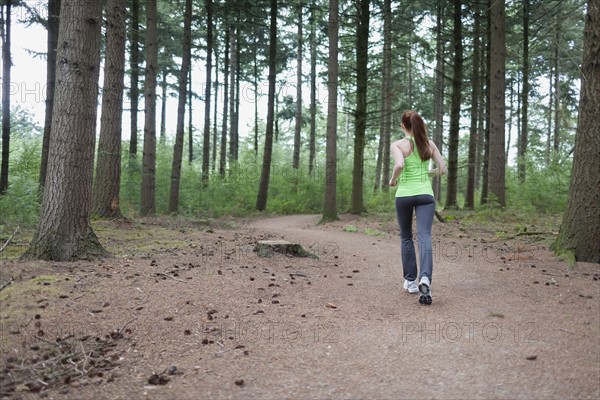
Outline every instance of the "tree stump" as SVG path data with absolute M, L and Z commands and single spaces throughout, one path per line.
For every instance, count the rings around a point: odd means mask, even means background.
M 295 257 L 308 257 L 317 258 L 315 255 L 307 251 L 299 244 L 281 240 L 263 240 L 257 242 L 253 250 L 261 257 L 272 257 L 274 253 L 278 253 Z

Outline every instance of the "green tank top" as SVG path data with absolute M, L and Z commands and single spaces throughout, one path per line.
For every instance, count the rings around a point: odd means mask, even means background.
M 398 180 L 397 184 L 396 197 L 405 197 L 419 195 L 424 195 L 428 194 L 433 196 L 433 191 L 430 177 L 429 177 L 428 173 L 430 161 L 422 161 L 418 154 L 418 150 L 413 137 L 408 137 L 412 144 L 413 152 L 407 157 L 405 157 L 405 163 L 404 168 Z

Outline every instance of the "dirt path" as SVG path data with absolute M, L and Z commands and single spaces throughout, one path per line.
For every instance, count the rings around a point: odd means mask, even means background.
M 188 231 L 183 234 L 191 245 L 148 259 L 118 259 L 98 265 L 85 263 L 65 271 L 62 279 L 52 283 L 52 297 L 70 289 L 69 298 L 49 303 L 40 319 L 76 320 L 97 332 L 127 325 L 112 372 L 50 391 L 51 398 L 247 399 L 252 398 L 367 398 L 380 399 L 413 398 L 600 398 L 600 286 L 598 265 L 580 264 L 571 272 L 542 247 L 468 237 L 451 224 L 434 224 L 434 249 L 433 306 L 418 305 L 418 297 L 403 291 L 398 239 L 394 221 L 377 225 L 366 219 L 347 217 L 336 223 L 317 227 L 318 216 L 287 216 L 253 221 L 235 231 L 215 230 L 198 237 Z M 282 238 L 298 243 L 318 255 L 319 259 L 285 257 L 260 258 L 247 250 L 259 238 Z M 174 364 L 183 375 L 162 374 L 170 380 L 162 386 L 147 383 L 153 372 L 160 373 Z M 26 398 L 31 395 L 22 387 L 10 396 Z M 79 282 L 84 297 L 73 291 L 73 281 Z M 357 232 L 343 231 L 348 224 L 356 227 Z M 107 311 L 90 313 L 90 307 L 103 308 Z M 18 301 L 16 293 L 5 302 Z

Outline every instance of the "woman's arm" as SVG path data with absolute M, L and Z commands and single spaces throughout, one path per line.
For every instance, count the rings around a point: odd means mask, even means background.
M 447 174 L 447 168 L 445 164 L 444 160 L 442 156 L 434 142 L 430 140 L 430 145 L 433 149 L 433 153 L 432 158 L 437 165 L 437 168 L 432 169 L 428 171 L 428 175 L 431 177 L 435 176 L 439 176 Z
M 395 163 L 392 176 L 389 182 L 389 186 L 396 186 L 398 177 L 399 177 L 404 167 L 404 157 L 400 147 L 400 140 L 391 144 L 391 152 L 395 161 Z

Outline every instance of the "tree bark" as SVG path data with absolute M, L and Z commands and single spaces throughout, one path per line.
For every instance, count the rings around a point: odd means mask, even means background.
M 303 7 L 302 0 L 298 0 L 297 15 L 298 20 L 297 29 L 297 53 L 296 60 L 297 64 L 296 73 L 296 103 L 295 116 L 294 141 L 292 167 L 298 170 L 300 163 L 300 151 L 301 143 L 302 121 L 302 85 L 303 81 L 302 72 L 303 46 Z
M 192 79 L 192 69 L 190 61 L 190 67 L 188 73 L 188 88 L 187 92 L 188 98 L 187 102 L 188 110 L 188 164 L 192 164 L 194 157 L 194 137 L 193 114 L 193 107 L 192 100 L 193 102 Z
M 325 179 L 323 216 L 322 221 L 329 221 L 338 219 L 337 214 L 337 198 L 336 194 L 337 172 L 337 121 L 338 91 L 338 51 L 339 29 L 339 7 L 338 0 L 329 0 L 328 33 L 328 44 L 329 46 L 327 76 L 328 93 L 327 112 L 327 128 L 326 151 Z
M 481 189 L 480 204 L 486 204 L 488 200 L 489 176 L 490 143 L 490 114 L 491 94 L 490 85 L 488 84 L 484 86 L 485 98 L 485 124 L 482 167 L 482 184 Z M 490 83 L 491 63 L 491 10 L 492 0 L 487 0 L 486 3 L 486 42 L 485 61 L 486 69 L 485 82 Z
M 141 195 L 141 203 L 140 216 L 146 216 L 155 215 L 155 179 L 156 157 L 156 81 L 158 61 L 157 36 L 157 0 L 147 0 L 147 7 L 146 54 L 145 89 L 145 117 L 144 136 Z
M 309 175 L 312 176 L 315 162 L 316 152 L 316 129 L 317 85 L 317 75 L 316 71 L 317 63 L 317 47 L 316 36 L 317 14 L 317 6 L 313 0 L 311 4 L 310 19 L 310 36 L 309 40 L 310 44 L 310 66 L 311 64 L 310 77 L 311 96 L 310 105 L 310 121 L 309 144 Z
M 521 129 L 519 137 L 517 160 L 518 178 L 520 183 L 525 182 L 526 174 L 527 161 L 526 157 L 528 142 L 528 111 L 530 86 L 529 77 L 529 28 L 530 0 L 523 0 L 523 59 L 522 80 L 523 84 L 521 98 Z
M 233 162 L 237 144 L 236 141 L 236 107 L 235 103 L 236 95 L 236 84 L 238 52 L 238 44 L 239 46 L 237 31 L 240 29 L 234 24 L 232 28 L 232 33 L 230 38 L 231 40 L 230 81 L 229 112 L 230 121 L 229 134 L 229 159 Z M 240 20 L 236 18 L 236 23 Z
M 11 28 L 12 0 L 7 0 L 5 5 L 6 13 L 2 28 L 3 32 L 2 39 L 2 70 L 3 74 L 2 79 L 2 160 L 0 170 L 0 195 L 5 193 L 8 188 L 9 166 L 10 144 L 10 94 L 12 61 L 11 56 Z
M 368 58 L 369 20 L 370 15 L 369 10 L 370 0 L 359 0 L 358 5 L 358 23 L 356 33 L 356 97 L 355 131 L 354 144 L 353 175 L 352 186 L 352 195 L 350 212 L 354 214 L 359 214 L 365 211 L 363 193 L 364 161 L 365 135 L 366 131 L 367 109 Z
M 40 187 L 44 187 L 47 171 L 48 154 L 49 148 L 52 118 L 52 112 L 54 103 L 55 87 L 56 63 L 56 59 L 58 40 L 60 5 L 61 0 L 48 0 L 48 23 L 47 54 L 47 69 L 46 74 L 47 78 L 45 108 L 45 118 L 40 169 L 39 183 Z
M 161 105 L 160 130 L 159 143 L 164 146 L 166 142 L 166 115 L 167 93 L 167 72 L 165 67 L 161 74 Z
M 103 257 L 109 255 L 99 242 L 90 225 L 90 212 L 96 123 L 102 16 L 102 3 L 95 0 L 62 0 L 58 46 L 55 97 L 52 125 L 52 139 L 50 143 L 46 184 L 38 227 L 28 249 L 22 258 L 62 261 Z
M 447 187 L 445 208 L 458 208 L 457 199 L 458 163 L 458 145 L 460 125 L 460 111 L 462 95 L 463 63 L 462 24 L 462 0 L 454 0 L 454 5 L 453 20 L 454 24 L 453 33 L 454 59 L 451 112 L 450 116 L 448 170 Z
M 130 68 L 131 72 L 130 79 L 130 107 L 131 111 L 130 132 L 130 142 L 129 153 L 131 157 L 137 156 L 138 129 L 139 91 L 139 71 L 140 57 L 139 42 L 140 20 L 139 12 L 140 8 L 139 0 L 132 0 L 131 10 L 132 12 L 132 17 L 130 29 L 131 34 L 130 45 Z
M 435 81 L 434 116 L 435 124 L 433 134 L 433 141 L 441 152 L 443 152 L 443 126 L 444 104 L 444 53 L 445 43 L 443 35 L 444 21 L 444 2 L 437 2 L 436 29 L 436 58 Z M 441 177 L 434 177 L 432 181 L 433 189 L 435 198 L 439 200 L 441 193 Z
M 559 52 L 561 28 L 561 22 L 557 19 L 555 27 L 554 57 L 554 88 L 555 92 L 554 99 L 554 122 L 553 145 L 553 158 L 557 159 L 560 146 L 561 106 L 560 74 L 560 58 Z
M 182 50 L 182 63 L 179 76 L 178 89 L 178 104 L 176 130 L 171 176 L 171 182 L 169 200 L 169 212 L 175 214 L 178 210 L 182 160 L 183 154 L 184 131 L 185 119 L 185 110 L 187 95 L 188 78 L 191 62 L 191 34 L 192 12 L 192 0 L 186 0 L 185 6 L 184 23 Z
M 270 0 L 270 31 L 268 62 L 269 67 L 268 78 L 269 85 L 268 98 L 267 123 L 266 127 L 265 142 L 261 175 L 257 198 L 256 209 L 262 211 L 266 210 L 268 195 L 269 183 L 271 164 L 274 128 L 275 86 L 276 81 L 277 53 L 277 15 L 278 11 L 277 4 L 277 0 Z
M 121 216 L 119 201 L 121 169 L 121 138 L 125 65 L 125 53 L 126 35 L 125 16 L 126 10 L 124 1 L 119 0 L 107 0 L 106 7 L 107 26 L 106 31 L 106 53 L 104 71 L 104 86 L 102 98 L 101 127 L 98 147 L 96 173 L 93 192 L 92 214 L 106 218 L 115 218 Z
M 220 148 L 220 157 L 219 174 L 221 178 L 225 178 L 225 174 L 227 159 L 227 147 L 228 125 L 229 90 L 229 75 L 230 53 L 230 29 L 227 19 L 224 25 L 225 34 L 224 67 L 224 88 L 223 111 Z
M 505 17 L 505 0 L 495 0 L 490 10 L 491 25 L 490 82 L 490 130 L 488 178 L 489 192 L 493 194 L 501 207 L 505 206 L 505 133 Z
M 392 15 L 391 0 L 384 0 L 383 6 L 384 32 L 383 57 L 382 74 L 382 98 L 380 124 L 380 137 L 375 178 L 375 185 L 374 189 L 378 190 L 381 185 L 382 191 L 389 191 L 390 153 L 390 144 L 392 112 L 391 108 L 392 92 L 391 72 L 392 68 L 392 33 L 391 29 Z
M 563 218 L 555 246 L 556 253 L 572 252 L 576 261 L 600 263 L 600 176 L 598 172 L 600 168 L 600 142 L 597 135 L 600 130 L 600 64 L 600 0 L 588 0 L 584 39 L 584 53 L 581 71 L 582 72 L 578 122 L 576 135 L 572 175 L 570 185 L 568 203 Z
M 210 165 L 210 118 L 211 96 L 212 55 L 213 41 L 213 5 L 212 0 L 205 0 L 205 6 L 207 15 L 206 36 L 206 75 L 204 100 L 205 104 L 204 117 L 203 140 L 202 179 L 202 183 L 204 187 L 208 186 Z
M 477 143 L 479 139 L 478 124 L 480 91 L 480 85 L 479 81 L 481 76 L 480 62 L 481 58 L 480 54 L 481 50 L 480 37 L 481 36 L 480 27 L 481 20 L 480 15 L 480 7 L 479 2 L 474 2 L 474 21 L 473 44 L 473 67 L 471 83 L 472 87 L 469 143 L 468 154 L 467 188 L 465 198 L 465 208 L 470 209 L 474 208 L 475 179 L 477 151 Z
M 219 73 L 218 54 L 216 46 L 214 50 L 215 54 L 215 77 L 214 94 L 213 107 L 212 105 L 213 113 L 213 133 L 211 147 L 212 147 L 211 160 L 211 171 L 216 171 L 217 151 L 218 129 L 218 95 L 220 83 L 219 78 Z

